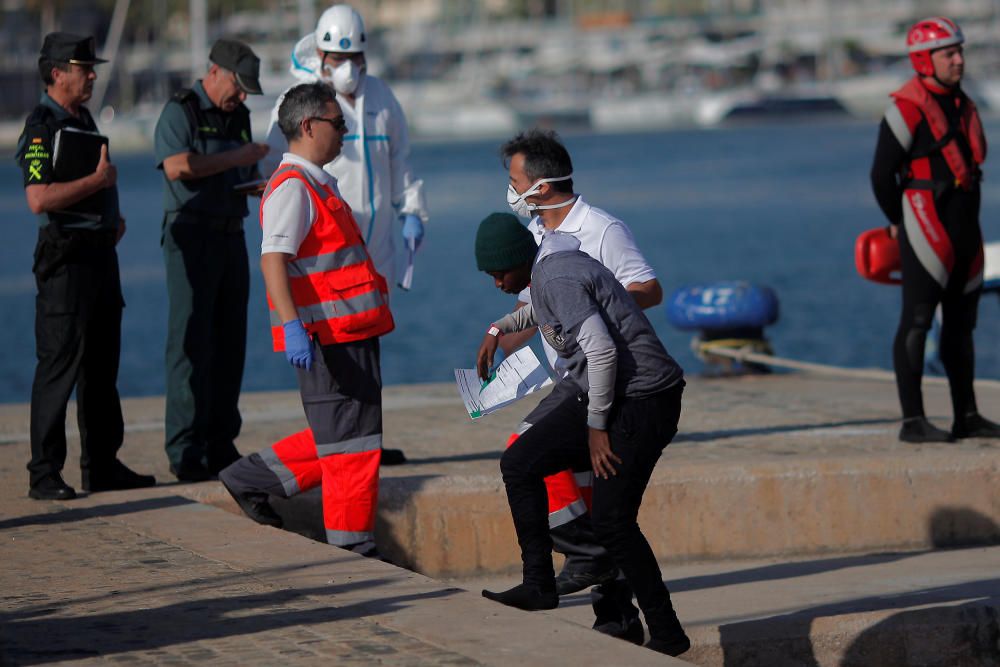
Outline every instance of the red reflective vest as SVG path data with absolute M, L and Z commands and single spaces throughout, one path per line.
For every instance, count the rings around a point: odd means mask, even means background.
M 975 105 L 971 99 L 960 92 L 963 100 L 960 130 L 967 140 L 971 149 L 974 165 L 969 165 L 955 137 L 951 137 L 940 149 L 941 153 L 953 174 L 955 187 L 969 188 L 981 178 L 978 166 L 986 160 L 987 145 L 980 118 Z M 896 99 L 908 101 L 918 107 L 929 126 L 935 142 L 942 142 L 950 130 L 946 116 L 922 80 L 917 75 L 891 96 Z M 910 178 L 926 180 L 931 178 L 930 169 L 926 155 L 912 160 Z
M 333 191 L 312 179 L 301 167 L 286 163 L 279 166 L 269 181 L 261 202 L 261 220 L 263 225 L 265 201 L 276 188 L 288 179 L 297 179 L 303 182 L 312 200 L 316 213 L 316 218 L 301 244 L 296 257 L 287 264 L 292 296 L 300 318 L 306 329 L 324 345 L 361 340 L 389 333 L 395 326 L 388 304 L 388 290 L 385 279 L 376 272 L 350 208 Z M 274 351 L 285 350 L 282 323 L 268 294 Z

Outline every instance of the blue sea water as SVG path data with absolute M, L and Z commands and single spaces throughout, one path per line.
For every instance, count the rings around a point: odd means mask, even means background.
M 589 202 L 627 221 L 668 294 L 683 284 L 741 278 L 776 289 L 782 317 L 768 332 L 777 355 L 843 366 L 891 368 L 891 342 L 898 318 L 899 289 L 863 281 L 853 268 L 853 243 L 860 231 L 885 224 L 869 190 L 868 173 L 876 132 L 875 124 L 839 120 L 749 125 L 713 129 L 615 135 L 581 134 L 563 137 L 574 159 L 576 188 Z M 486 325 L 512 306 L 511 298 L 496 291 L 488 277 L 476 271 L 472 249 L 477 222 L 488 212 L 505 209 L 506 174 L 499 160 L 497 141 L 414 145 L 411 158 L 415 171 L 425 181 L 431 218 L 410 293 L 394 292 L 392 304 L 398 329 L 383 340 L 383 377 L 387 384 L 453 380 L 453 368 L 470 366 Z M 163 351 L 166 322 L 165 280 L 160 245 L 161 179 L 150 154 L 117 157 L 123 214 L 128 218 L 128 232 L 119 247 L 125 301 L 120 389 L 124 396 L 156 395 L 164 392 Z M 37 226 L 24 201 L 20 172 L 10 159 L 0 164 L 0 203 L 4 240 L 0 247 L 0 304 L 5 324 L 0 330 L 0 402 L 28 401 L 34 364 L 34 283 L 30 268 Z M 263 286 L 256 260 L 261 236 L 255 211 L 247 222 L 252 278 L 247 366 L 243 386 L 246 391 L 295 388 L 294 375 L 282 356 L 271 351 Z M 990 294 L 982 300 L 977 338 L 977 376 L 1000 378 L 1000 299 Z M 690 334 L 671 329 L 660 307 L 649 314 L 666 345 L 690 373 L 701 368 L 689 349 Z M 982 219 L 986 239 L 1000 240 L 1000 190 L 987 163 Z

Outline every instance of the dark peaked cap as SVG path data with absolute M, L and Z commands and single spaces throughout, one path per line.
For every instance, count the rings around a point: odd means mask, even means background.
M 94 36 L 87 37 L 63 32 L 55 32 L 46 35 L 40 53 L 40 58 L 60 62 L 82 65 L 91 65 L 109 62 L 107 60 L 96 57 L 96 44 Z
M 227 39 L 219 39 L 213 45 L 209 57 L 210 62 L 234 73 L 239 87 L 248 94 L 263 94 L 259 81 L 260 60 L 247 45 L 240 41 Z

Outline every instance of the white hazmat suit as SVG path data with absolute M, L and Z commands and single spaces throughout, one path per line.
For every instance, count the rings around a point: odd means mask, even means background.
M 377 77 L 366 74 L 357 88 L 353 105 L 341 93 L 336 95 L 347 125 L 343 148 L 338 158 L 323 166 L 325 170 L 336 178 L 340 192 L 352 210 L 376 267 L 391 286 L 397 282 L 401 262 L 396 251 L 402 240 L 397 220 L 401 215 L 412 214 L 426 222 L 428 218 L 421 180 L 414 178 L 409 165 L 409 146 L 407 126 L 403 110 L 388 86 Z M 290 72 L 302 83 L 318 82 L 321 62 L 316 50 L 315 35 L 310 34 L 300 40 L 293 50 Z M 271 150 L 258 166 L 266 177 L 272 173 L 287 150 L 287 141 L 277 124 L 278 110 L 284 97 L 284 91 L 274 105 L 266 140 Z M 361 124 L 358 119 L 363 115 L 365 123 Z

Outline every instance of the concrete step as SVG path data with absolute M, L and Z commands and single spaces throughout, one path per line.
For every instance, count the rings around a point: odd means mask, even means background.
M 681 657 L 686 661 L 705 667 L 836 665 L 842 667 L 899 666 L 943 667 L 1000 665 L 1000 547 L 853 555 L 793 560 L 752 560 L 661 566 L 675 606 L 692 640 L 692 649 Z M 588 592 L 563 597 L 560 607 L 549 615 L 589 627 L 594 622 Z M 456 585 L 476 593 L 482 589 L 501 590 L 520 581 L 517 576 L 450 580 Z
M 724 380 L 691 379 L 685 393 L 680 433 L 663 455 L 645 496 L 639 522 L 657 555 L 672 561 L 738 558 L 939 547 L 1000 542 L 1000 509 L 995 490 L 1000 484 L 1000 441 L 964 440 L 958 443 L 916 446 L 898 442 L 895 389 L 890 383 L 780 374 Z M 382 470 L 378 531 L 379 548 L 396 562 L 431 576 L 468 576 L 484 572 L 505 572 L 519 567 L 519 556 L 497 463 L 507 436 L 537 399 L 530 398 L 494 416 L 470 422 L 450 384 L 387 389 L 385 417 L 386 446 L 403 448 L 411 463 Z M 323 535 L 318 490 L 288 502 L 275 502 L 291 530 L 319 538 Z M 925 392 L 933 421 L 949 424 L 947 388 L 930 385 Z M 268 396 L 249 415 L 295 413 L 295 397 Z M 979 387 L 979 402 L 984 414 L 1000 416 L 1000 389 Z M 274 419 L 250 422 L 251 434 L 292 432 L 293 424 Z M 236 511 L 225 492 L 205 490 L 206 499 Z

